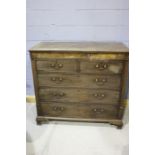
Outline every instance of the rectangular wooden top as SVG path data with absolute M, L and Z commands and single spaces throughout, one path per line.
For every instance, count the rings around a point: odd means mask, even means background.
M 120 52 L 127 52 L 128 54 L 129 50 L 123 43 L 115 42 L 42 42 L 38 44 L 30 49 L 30 52 L 50 52 L 54 51 L 61 52 L 94 52 Z

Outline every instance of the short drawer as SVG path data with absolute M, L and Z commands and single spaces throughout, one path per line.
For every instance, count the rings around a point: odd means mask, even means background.
M 41 109 L 43 117 L 44 116 L 56 117 L 71 118 L 97 118 L 95 119 L 100 118 L 98 119 L 105 118 L 109 118 L 113 119 L 117 117 L 117 110 L 118 112 L 117 106 L 111 105 L 103 105 L 97 104 L 99 105 L 89 104 L 79 104 L 81 105 L 74 103 L 75 104 L 63 103 L 54 103 L 50 104 L 41 104 Z
M 76 61 L 72 59 L 68 60 L 58 59 L 48 59 L 46 60 L 37 60 L 36 64 L 37 66 L 37 70 L 39 71 L 46 72 L 50 73 L 48 72 L 75 72 L 76 70 Z
M 122 73 L 123 67 L 123 62 L 119 61 L 114 61 L 106 60 L 98 61 L 90 60 L 88 61 L 81 61 L 80 66 L 81 72 L 86 73 L 94 73 L 109 74 L 118 74 Z
M 79 103 L 77 102 L 86 103 L 92 103 L 97 104 L 95 103 L 108 104 L 113 104 L 117 105 L 119 101 L 120 95 L 119 91 L 108 90 L 100 89 L 77 89 L 67 88 L 69 89 L 63 88 L 47 88 L 43 89 L 40 89 L 39 92 L 39 97 L 40 101 L 47 101 L 64 102 L 72 102 Z
M 69 74 L 71 75 L 59 74 L 39 74 L 38 77 L 38 82 L 40 87 L 65 87 L 88 88 L 100 88 L 113 89 L 118 90 L 120 89 L 121 77 L 120 75 L 112 75 L 114 76 L 106 75 L 75 75 Z

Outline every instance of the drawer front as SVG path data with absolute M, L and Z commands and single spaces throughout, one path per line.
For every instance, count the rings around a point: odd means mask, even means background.
M 93 103 L 110 104 L 118 104 L 119 98 L 119 91 L 106 90 L 100 89 L 95 89 L 97 90 L 91 89 L 74 89 L 68 88 L 70 89 L 60 88 L 47 88 L 45 89 L 40 89 L 39 92 L 39 97 L 40 101 L 48 101 L 65 102 L 73 102 L 78 103 L 76 102 L 89 103 Z
M 99 105 L 89 104 L 79 104 L 73 103 L 75 104 L 63 103 L 54 103 L 50 104 L 41 104 L 42 115 L 45 116 L 57 117 L 70 118 L 97 118 L 95 119 L 100 118 L 98 119 L 105 118 L 109 118 L 113 119 L 117 117 L 117 106 L 111 105 L 103 105 L 97 104 Z
M 119 75 L 107 76 L 109 75 L 74 75 L 56 74 L 39 74 L 38 76 L 39 86 L 54 87 L 68 87 L 85 88 L 103 88 L 119 90 L 120 89 L 120 85 L 121 79 Z
M 123 63 L 120 61 L 97 61 L 91 60 L 93 61 L 89 60 L 91 61 L 81 61 L 81 66 L 80 64 L 81 68 L 80 66 L 81 70 L 81 72 L 86 73 L 94 73 L 109 74 L 117 74 L 122 73 L 123 67 Z
M 75 72 L 76 70 L 76 61 L 72 59 L 68 60 L 59 59 L 55 60 L 57 59 L 48 59 L 50 60 L 39 61 L 38 59 L 37 64 L 37 69 L 38 71 L 49 72 Z

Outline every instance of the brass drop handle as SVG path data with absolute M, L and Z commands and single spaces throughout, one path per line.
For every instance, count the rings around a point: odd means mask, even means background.
M 62 97 L 66 95 L 65 93 L 57 93 L 55 92 L 50 95 L 57 97 Z
M 50 64 L 50 67 L 54 68 L 55 66 L 55 64 Z
M 52 77 L 51 79 L 52 81 L 56 81 L 56 77 Z
M 63 81 L 63 78 L 61 77 L 57 78 L 60 80 L 58 81 Z
M 57 109 L 57 107 L 53 107 L 53 110 L 56 111 Z
M 63 67 L 63 64 L 58 64 L 58 67 L 61 68 Z
M 97 95 L 99 94 L 94 94 L 95 97 L 99 96 Z
M 98 110 L 96 108 L 92 110 L 95 112 Z
M 106 79 L 102 79 L 96 78 L 95 81 L 98 82 L 106 82 Z
M 59 69 L 63 67 L 63 64 L 60 63 L 60 64 L 56 62 L 57 63 L 54 63 L 50 64 L 50 67 L 55 69 Z
M 105 112 L 105 109 L 101 108 L 95 108 L 94 107 L 93 112 L 97 113 L 101 113 Z
M 101 94 L 101 98 L 102 96 L 104 99 L 105 95 L 106 94 Z
M 95 97 L 99 99 L 101 99 L 105 98 L 105 94 L 101 93 L 95 93 L 94 96 Z
M 63 93 L 60 93 L 59 96 L 65 96 L 67 94 Z
M 52 76 L 51 81 L 56 81 L 54 82 L 59 83 L 63 81 L 64 79 L 61 77 L 53 77 Z
M 107 79 L 103 78 L 96 78 L 95 81 L 97 85 L 104 85 L 105 82 L 107 82 Z
M 104 63 L 99 63 L 95 65 L 96 68 L 100 70 L 102 70 L 106 69 L 108 65 Z
M 52 111 L 60 111 L 60 112 L 64 111 L 64 107 L 53 106 L 55 107 L 51 108 L 54 110 Z

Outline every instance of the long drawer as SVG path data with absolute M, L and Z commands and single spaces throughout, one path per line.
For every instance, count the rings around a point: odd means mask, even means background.
M 41 107 L 42 115 L 45 116 L 55 117 L 72 118 L 97 118 L 95 119 L 100 118 L 100 119 L 107 118 L 113 119 L 117 117 L 117 110 L 118 112 L 117 106 L 111 105 L 107 105 L 97 104 L 99 105 L 93 104 L 81 104 L 81 105 L 73 103 L 61 103 L 43 104 L 42 102 Z
M 85 88 L 102 88 L 111 89 L 120 90 L 121 76 L 119 75 L 112 75 L 114 76 L 106 75 L 85 75 L 77 74 L 79 75 L 71 74 L 39 74 L 38 77 L 38 83 L 41 88 L 41 86 L 52 87 L 68 87 Z
M 65 102 L 79 102 L 84 103 L 82 102 L 90 103 L 94 103 L 111 104 L 118 104 L 120 96 L 120 95 L 119 91 L 108 90 L 100 89 L 79 89 L 67 88 L 69 89 L 63 88 L 44 88 L 39 90 L 39 97 L 40 101 L 48 101 Z

